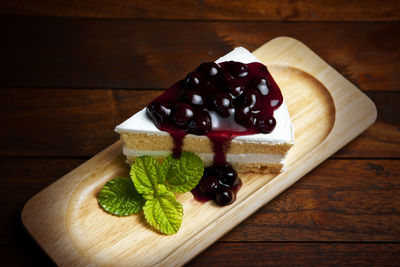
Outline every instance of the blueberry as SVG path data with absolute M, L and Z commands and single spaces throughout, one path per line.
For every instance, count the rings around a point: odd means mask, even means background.
M 220 168 L 221 172 L 219 178 L 219 183 L 227 187 L 233 188 L 239 184 L 239 178 L 237 173 L 231 165 L 225 165 Z
M 275 117 L 268 117 L 264 118 L 258 119 L 257 125 L 260 132 L 265 133 L 271 133 L 275 127 L 276 125 L 276 120 L 273 118 Z
M 189 126 L 190 132 L 199 135 L 204 135 L 208 133 L 211 129 L 212 125 L 211 124 L 211 118 L 208 112 L 206 111 L 201 111 L 189 124 Z
M 230 115 L 229 110 L 231 107 L 232 109 L 232 99 L 230 95 L 228 93 L 222 92 L 217 95 L 214 100 L 215 109 L 220 116 L 223 117 L 227 117 Z
M 215 194 L 215 199 L 218 204 L 222 206 L 228 205 L 234 202 L 236 198 L 236 194 L 231 190 L 225 187 L 218 187 Z
M 257 124 L 258 118 L 258 114 L 253 113 L 250 107 L 246 106 L 242 106 L 242 107 L 237 108 L 235 114 L 235 121 L 241 125 L 246 127 L 248 128 L 252 128 Z
M 262 106 L 261 99 L 259 91 L 252 89 L 245 93 L 244 100 L 245 105 L 249 107 L 253 112 L 261 110 Z
M 185 79 L 185 84 L 192 88 L 197 88 L 200 84 L 202 79 L 201 75 L 198 71 L 194 71 L 190 73 L 189 73 Z
M 203 176 L 201 180 L 200 179 L 199 188 L 200 192 L 206 196 L 210 196 L 214 197 L 215 193 L 218 188 L 219 183 L 217 178 L 213 176 Z
M 230 65 L 230 70 L 231 72 L 234 76 L 242 78 L 247 76 L 248 74 L 248 68 L 246 64 L 239 62 L 232 62 Z
M 221 67 L 216 63 L 212 62 L 205 62 L 207 63 L 202 63 L 198 68 L 199 71 L 203 74 L 208 77 L 214 77 L 218 75 L 221 71 Z
M 227 86 L 228 90 L 229 93 L 235 98 L 239 97 L 244 91 L 245 89 L 243 85 L 236 83 L 232 83 Z
M 183 126 L 187 125 L 194 115 L 194 113 L 192 107 L 188 104 L 179 102 L 175 104 L 173 115 L 173 120 L 175 123 L 175 124 L 179 126 Z
M 215 176 L 214 168 L 213 166 L 209 166 L 209 167 L 204 168 L 203 176 Z
M 262 94 L 260 95 L 264 95 L 264 96 L 269 94 L 269 85 L 268 80 L 264 77 L 256 76 L 258 77 L 254 77 L 251 83 L 252 87 L 257 90 Z
M 235 79 L 235 78 L 232 74 L 228 72 L 224 72 L 223 75 L 223 79 L 225 83 L 225 84 L 230 85 Z
M 170 103 L 160 102 L 154 102 L 147 106 L 146 111 L 147 115 L 157 124 L 163 123 L 170 115 L 171 113 L 171 105 Z
M 251 124 L 252 117 L 251 108 L 247 106 L 241 106 L 235 109 L 235 121 L 240 124 L 244 126 L 250 126 Z
M 183 101 L 184 101 L 191 105 L 201 107 L 199 106 L 203 106 L 205 103 L 203 96 L 198 92 L 192 90 L 188 90 L 184 92 L 182 96 Z
M 273 108 L 279 107 L 281 103 L 282 102 L 278 99 L 272 99 L 270 102 L 270 106 Z

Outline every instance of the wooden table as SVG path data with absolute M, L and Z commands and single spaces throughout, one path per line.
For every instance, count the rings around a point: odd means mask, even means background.
M 286 35 L 302 41 L 368 95 L 376 104 L 379 117 L 373 126 L 193 260 L 189 265 L 322 265 L 326 264 L 383 265 L 395 265 L 400 263 L 400 14 L 399 1 L 333 1 L 222 1 L 200 1 L 190 4 L 185 1 L 142 1 L 77 1 L 37 1 L 19 0 L 2 4 L 0 22 L 0 87 L 0 159 L 0 257 L 5 266 L 16 265 L 45 265 L 53 263 L 25 231 L 20 219 L 21 208 L 29 198 L 118 139 L 113 127 L 146 105 L 150 100 L 203 61 L 212 61 L 239 44 L 253 50 L 274 37 Z

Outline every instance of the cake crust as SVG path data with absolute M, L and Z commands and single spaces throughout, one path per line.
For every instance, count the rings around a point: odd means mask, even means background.
M 242 173 L 249 172 L 267 174 L 265 173 L 277 174 L 281 172 L 283 168 L 283 164 L 273 163 L 248 163 L 242 162 L 244 163 L 231 163 L 231 164 L 236 171 Z M 131 165 L 136 158 L 136 157 L 131 156 L 127 156 L 126 159 L 127 164 Z M 162 162 L 164 158 L 156 158 L 161 162 Z
M 121 133 L 121 137 L 124 142 L 124 145 L 127 149 L 153 151 L 172 151 L 174 145 L 172 137 L 170 135 L 160 134 L 130 133 Z M 227 151 L 228 154 L 242 154 L 253 153 L 276 154 L 284 154 L 291 148 L 292 144 L 290 143 L 262 143 L 238 142 L 233 139 Z M 195 153 L 213 153 L 213 146 L 211 141 L 205 136 L 187 135 L 183 141 L 183 150 Z

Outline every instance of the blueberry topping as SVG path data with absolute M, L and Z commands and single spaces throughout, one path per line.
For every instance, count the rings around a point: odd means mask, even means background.
M 177 126 L 183 126 L 187 125 L 194 115 L 193 109 L 192 108 L 189 104 L 183 103 L 180 102 L 180 103 L 175 104 L 173 115 L 173 120 Z
M 225 83 L 229 85 L 230 84 L 235 80 L 235 78 L 232 74 L 228 72 L 224 72 L 223 77 Z
M 163 122 L 168 118 L 171 113 L 171 104 L 163 102 L 159 103 L 160 102 L 153 102 L 155 103 L 151 103 L 146 109 L 146 113 L 147 113 L 149 117 L 153 119 L 153 121 L 157 122 L 157 124 L 159 124 Z
M 201 199 L 208 198 L 206 200 L 213 199 L 220 205 L 228 205 L 232 203 L 236 198 L 236 194 L 241 186 L 241 181 L 236 172 L 231 165 L 227 164 L 221 165 L 216 164 L 209 167 L 205 168 L 203 176 L 198 184 L 194 190 L 196 195 L 200 194 L 203 198 Z
M 280 104 L 280 100 L 276 99 L 274 99 L 270 101 L 270 104 L 272 108 L 274 108 L 278 106 L 280 106 L 281 102 Z
M 207 63 L 202 63 L 198 68 L 201 73 L 208 77 L 213 77 L 217 76 L 220 72 L 221 70 L 220 66 L 216 63 L 212 62 L 205 62 Z
M 238 62 L 232 62 L 230 68 L 231 73 L 235 76 L 238 77 L 242 78 L 247 76 L 248 74 L 248 68 L 246 64 Z
M 245 125 L 249 124 L 246 122 L 249 121 L 252 114 L 251 113 L 251 108 L 248 106 L 242 106 L 237 108 L 236 107 L 235 114 L 235 120 L 240 124 Z
M 189 124 L 189 126 L 190 132 L 199 135 L 204 135 L 208 133 L 211 129 L 211 118 L 208 112 L 206 111 L 201 111 Z
M 202 95 L 198 92 L 191 90 L 189 90 L 184 92 L 182 97 L 185 102 L 191 105 L 196 106 L 202 106 L 206 103 L 205 102 Z
M 245 95 L 244 100 L 245 105 L 249 107 L 252 111 L 257 111 L 261 110 L 262 106 L 261 99 L 259 91 L 255 90 L 256 89 L 252 89 L 248 91 L 247 91 Z
M 214 101 L 215 107 L 215 109 L 220 116 L 223 117 L 227 117 L 230 115 L 229 110 L 231 107 L 232 109 L 232 99 L 230 95 L 227 93 L 224 92 L 220 93 L 216 96 Z
M 202 78 L 199 72 L 195 71 L 194 71 L 190 73 L 186 76 L 185 82 L 188 86 L 192 88 L 197 88 L 200 84 L 200 80 L 201 82 Z
M 232 139 L 237 136 L 259 133 L 271 133 L 276 126 L 276 122 L 273 116 L 275 110 L 279 108 L 283 102 L 282 94 L 265 66 L 257 62 L 246 64 L 238 62 L 231 61 L 222 63 L 207 62 L 202 64 L 182 80 L 178 82 L 148 105 L 146 112 L 148 116 L 160 130 L 167 131 L 172 137 L 174 141 L 173 155 L 178 157 L 182 149 L 184 138 L 186 134 L 206 135 L 213 144 L 214 156 L 214 162 L 212 166 L 206 168 L 199 184 L 194 190 L 208 199 L 213 199 L 221 205 L 227 205 L 233 202 L 241 185 L 241 181 L 236 172 L 226 161 L 226 152 Z M 230 131 L 232 125 L 237 124 L 242 125 L 240 131 Z
M 221 166 L 219 169 L 219 183 L 227 187 L 234 187 L 238 185 L 239 183 L 239 179 L 237 173 L 231 165 L 227 164 L 228 165 Z
M 258 89 L 261 94 L 265 96 L 269 94 L 269 88 L 268 83 L 266 78 L 262 77 L 254 77 L 252 83 L 253 86 Z
M 259 119 L 257 125 L 260 132 L 265 133 L 271 133 L 273 129 L 274 129 L 276 125 L 276 120 L 273 118 L 275 117 L 265 117 L 267 118 Z
M 212 197 L 214 196 L 217 189 L 219 185 L 219 183 L 218 179 L 214 176 L 208 176 L 206 177 L 200 181 L 199 185 L 199 189 L 201 193 L 207 196 Z
M 231 95 L 233 98 L 237 98 L 239 96 L 244 92 L 245 88 L 242 84 L 237 84 L 233 83 L 228 85 L 228 91 Z
M 217 189 L 215 199 L 218 204 L 222 206 L 225 206 L 230 204 L 234 202 L 236 198 L 236 194 L 233 193 L 232 190 L 231 190 L 227 188 L 221 187 Z

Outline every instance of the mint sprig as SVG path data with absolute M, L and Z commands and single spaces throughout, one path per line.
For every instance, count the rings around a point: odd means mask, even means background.
M 159 162 L 153 158 L 149 156 L 142 156 L 137 158 L 132 164 L 131 167 L 130 175 L 133 182 L 137 191 L 144 196 L 149 195 L 153 195 L 155 192 L 155 187 L 159 184 L 164 184 L 165 180 L 163 175 L 160 172 L 161 166 Z
M 145 201 L 141 195 L 137 192 L 131 179 L 129 178 L 117 177 L 110 181 L 105 184 L 101 190 L 98 196 L 98 201 L 100 206 L 106 211 L 117 216 L 126 216 L 131 215 L 137 213 L 142 210 L 142 208 L 145 203 Z
M 181 225 L 182 221 L 183 213 L 183 208 L 182 204 L 175 199 L 175 195 L 171 192 L 163 185 L 158 185 L 158 194 L 152 199 L 147 200 L 143 208 L 144 214 L 146 220 L 152 227 L 161 232 L 168 235 L 176 233 L 179 229 Z
M 199 157 L 193 153 L 184 151 L 179 159 L 175 159 L 171 155 L 166 158 L 162 164 L 150 156 L 143 156 L 136 158 L 131 167 L 130 174 L 131 178 L 116 178 L 110 181 L 103 186 L 98 197 L 98 201 L 101 207 L 108 212 L 118 216 L 124 216 L 136 213 L 143 209 L 144 215 L 147 222 L 154 228 L 160 232 L 168 235 L 176 233 L 182 224 L 183 210 L 182 204 L 176 200 L 174 193 L 182 193 L 187 192 L 194 188 L 199 182 L 203 174 L 204 168 L 203 163 Z
M 172 155 L 168 156 L 163 162 L 161 169 L 162 174 L 165 178 L 167 188 L 173 192 L 180 193 L 184 193 L 189 191 L 193 189 L 199 182 L 203 174 L 204 168 L 202 161 L 196 154 L 184 151 L 180 159 L 175 159 Z

